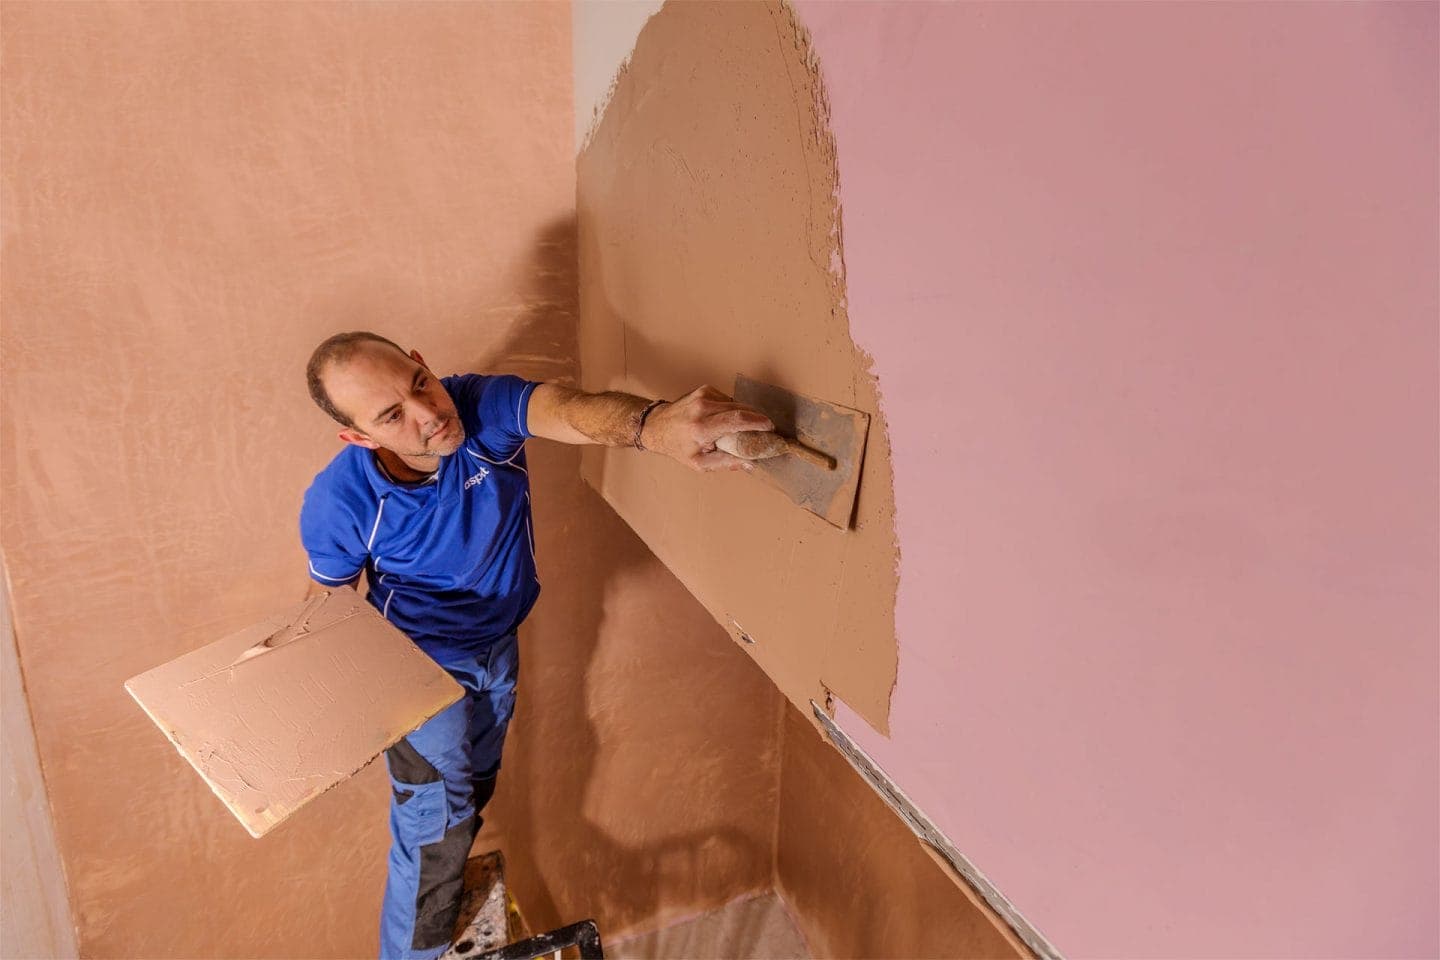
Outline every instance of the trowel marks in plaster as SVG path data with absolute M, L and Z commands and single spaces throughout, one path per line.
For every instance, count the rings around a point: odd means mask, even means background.
M 839 531 L 751 476 L 695 474 L 669 460 L 628 450 L 586 450 L 582 473 L 801 709 L 833 692 L 884 733 L 897 661 L 893 623 L 897 560 L 889 447 L 868 359 L 850 340 L 845 302 L 836 163 L 821 80 L 804 30 L 780 3 L 669 3 L 647 23 L 578 162 L 582 381 L 588 390 L 616 389 L 672 399 L 705 382 L 728 391 L 737 373 L 866 412 L 874 419 L 864 463 L 853 530 Z

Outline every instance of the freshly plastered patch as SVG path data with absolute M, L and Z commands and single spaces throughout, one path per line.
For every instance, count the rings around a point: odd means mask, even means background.
M 735 474 L 697 475 L 662 457 L 626 450 L 587 450 L 583 473 L 798 707 L 839 697 L 884 733 L 896 668 L 893 617 L 897 562 L 889 449 L 869 360 L 849 338 L 835 153 L 818 69 L 803 29 L 784 4 L 670 3 L 646 23 L 578 162 L 582 381 L 588 390 L 616 389 L 672 399 L 705 382 L 729 392 L 738 374 L 868 413 L 872 419 L 852 529 L 839 530 L 753 477 Z

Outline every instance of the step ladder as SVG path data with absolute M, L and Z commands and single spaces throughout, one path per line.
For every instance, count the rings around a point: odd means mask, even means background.
M 595 920 L 586 920 L 533 936 L 528 936 L 528 928 L 505 883 L 503 855 L 497 850 L 473 857 L 466 864 L 460 913 L 453 945 L 440 960 L 537 960 L 543 956 L 561 960 L 561 951 L 575 947 L 581 960 L 603 960 L 604 952 Z

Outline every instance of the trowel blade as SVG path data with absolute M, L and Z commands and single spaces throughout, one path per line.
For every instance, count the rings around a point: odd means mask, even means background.
M 868 414 L 737 375 L 733 399 L 761 411 L 772 420 L 778 433 L 834 458 L 836 465 L 833 470 L 825 470 L 793 456 L 784 456 L 755 461 L 756 472 L 788 495 L 794 502 L 843 530 L 851 526 L 870 418 Z

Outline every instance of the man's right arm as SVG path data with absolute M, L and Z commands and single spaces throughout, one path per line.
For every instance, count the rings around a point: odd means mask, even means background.
M 706 385 L 675 401 L 651 401 L 646 398 L 618 392 L 587 393 L 551 381 L 537 386 L 531 393 L 527 409 L 528 428 L 532 435 L 571 444 L 594 443 L 613 447 L 638 446 L 668 456 L 696 471 L 731 470 L 752 470 L 752 464 L 717 448 L 717 439 L 738 432 L 774 430 L 770 418 Z M 645 410 L 654 411 L 642 424 Z
M 305 596 L 307 600 L 329 590 L 345 588 L 358 589 L 358 581 L 363 577 L 367 551 L 358 529 L 360 521 L 347 506 L 347 499 L 343 494 L 344 486 L 326 481 L 326 475 L 322 473 L 305 493 L 300 511 L 299 528 L 301 544 L 305 552 L 310 582 Z M 353 572 L 348 579 L 340 579 L 346 569 Z

